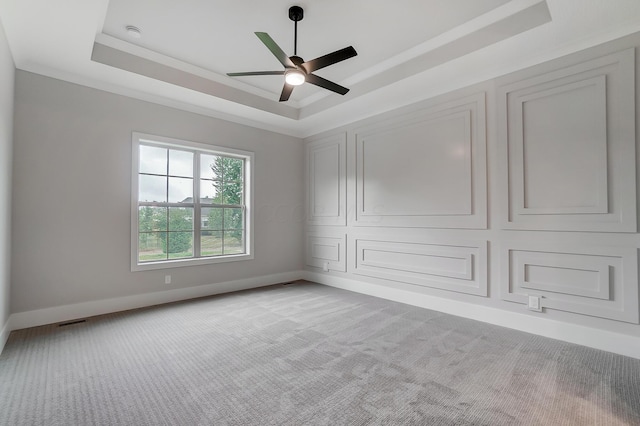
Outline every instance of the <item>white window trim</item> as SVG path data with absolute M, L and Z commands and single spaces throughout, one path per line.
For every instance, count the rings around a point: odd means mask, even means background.
M 195 142 L 182 140 L 136 132 L 132 132 L 132 164 L 131 187 L 131 271 L 142 271 L 231 262 L 249 260 L 254 258 L 254 223 L 253 204 L 254 172 L 253 168 L 254 162 L 254 153 L 247 151 Z M 139 164 L 139 148 L 140 142 L 146 142 L 156 145 L 177 148 L 191 148 L 215 154 L 226 155 L 237 155 L 245 158 L 245 175 L 244 179 L 245 199 L 245 243 L 246 253 L 242 254 L 198 258 L 176 259 L 164 261 L 146 262 L 142 263 L 138 262 L 138 244 L 139 240 L 138 217 L 138 186 Z

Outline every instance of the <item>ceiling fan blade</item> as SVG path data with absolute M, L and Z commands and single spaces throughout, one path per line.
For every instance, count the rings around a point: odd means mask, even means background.
M 287 101 L 289 98 L 295 86 L 285 83 L 279 100 L 280 102 Z
M 251 76 L 272 75 L 283 75 L 285 71 L 257 71 L 253 72 L 245 72 L 227 73 L 227 75 L 232 77 L 241 76 Z
M 255 32 L 256 35 L 274 55 L 281 63 L 285 68 L 295 68 L 296 66 L 286 54 L 267 33 L 263 32 Z
M 306 78 L 306 82 L 329 90 L 340 94 L 345 95 L 350 90 L 347 88 L 339 85 L 335 83 L 313 74 L 307 74 Z
M 345 48 L 311 60 L 304 63 L 301 66 L 309 73 L 344 60 L 348 59 L 357 55 L 356 50 L 351 46 Z

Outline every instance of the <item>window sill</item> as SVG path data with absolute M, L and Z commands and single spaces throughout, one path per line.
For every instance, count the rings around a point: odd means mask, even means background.
M 132 263 L 131 268 L 132 272 L 152 270 L 177 268 L 178 267 L 196 266 L 201 265 L 225 263 L 239 261 L 250 260 L 255 257 L 251 254 L 240 254 L 238 255 L 232 255 L 216 257 L 204 258 L 175 259 L 175 260 L 160 261 L 143 263 L 137 263 L 137 260 Z

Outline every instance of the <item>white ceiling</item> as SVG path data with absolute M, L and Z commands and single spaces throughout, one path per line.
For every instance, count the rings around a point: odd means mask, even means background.
M 137 45 L 223 75 L 232 71 L 281 70 L 282 66 L 254 35 L 255 30 L 269 33 L 288 55 L 293 55 L 294 24 L 287 15 L 291 0 L 241 2 L 237 1 L 176 0 L 110 0 L 102 33 L 127 41 L 125 26 L 132 23 L 144 31 L 144 37 L 133 42 Z M 348 2 L 335 0 L 314 4 L 310 1 L 300 2 L 306 13 L 298 25 L 298 55 L 306 59 L 311 59 L 350 45 L 357 46 L 360 56 L 336 66 L 329 67 L 318 73 L 327 78 L 341 81 L 453 28 L 508 2 L 503 0 L 405 0 L 401 6 L 389 7 L 387 0 L 355 0 Z M 282 78 L 278 76 L 244 78 L 243 82 L 269 91 L 277 96 L 282 88 Z M 299 101 L 320 90 L 308 84 L 294 91 L 292 98 Z M 168 12 L 149 14 L 150 9 Z M 402 24 L 402 31 L 398 31 L 398 24 Z
M 403 0 L 395 3 L 384 0 L 326 0 L 322 2 L 270 0 L 0 0 L 0 16 L 17 68 L 92 87 L 296 136 L 307 136 L 381 112 L 402 106 L 639 31 L 640 27 L 640 0 Z M 268 32 L 287 54 L 293 54 L 293 22 L 288 19 L 288 8 L 295 3 L 305 9 L 304 19 L 298 23 L 298 55 L 308 60 L 353 44 L 359 56 L 315 72 L 352 90 L 344 97 L 308 84 L 295 89 L 290 101 L 278 103 L 282 82 L 281 76 L 229 78 L 227 72 L 282 69 L 281 65 L 253 33 L 259 31 Z M 128 38 L 124 26 L 133 24 L 142 30 L 141 39 Z

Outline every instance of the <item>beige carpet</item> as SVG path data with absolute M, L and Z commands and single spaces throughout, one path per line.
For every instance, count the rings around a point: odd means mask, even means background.
M 52 325 L 13 332 L 0 358 L 0 425 L 448 425 L 640 425 L 640 361 L 490 325 L 302 281 L 294 285 L 278 286 L 91 318 L 82 323 L 60 327 Z

